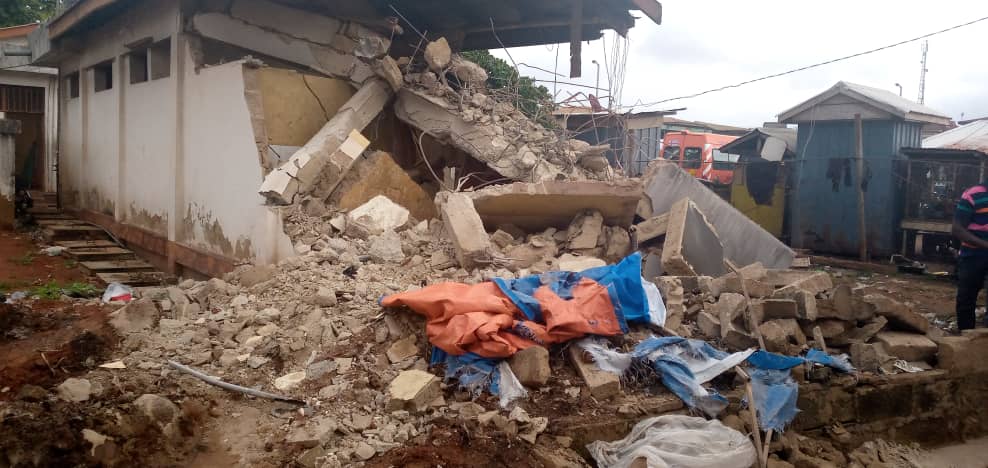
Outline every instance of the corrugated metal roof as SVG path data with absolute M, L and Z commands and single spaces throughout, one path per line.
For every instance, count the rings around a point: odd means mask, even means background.
M 779 114 L 778 118 L 779 122 L 787 122 L 806 111 L 838 95 L 843 95 L 885 111 L 901 119 L 939 124 L 943 125 L 950 123 L 950 117 L 941 112 L 898 95 L 890 91 L 886 90 L 844 81 L 840 81 L 827 90 Z
M 975 151 L 988 153 L 988 120 L 980 120 L 944 132 L 924 139 L 922 143 L 922 148 L 951 149 Z
M 915 113 L 949 118 L 950 117 L 938 111 L 919 103 L 900 96 L 888 90 L 881 89 L 853 83 L 841 81 L 836 86 L 842 86 L 849 90 L 855 91 L 872 99 L 886 104 L 905 113 L 911 112 Z

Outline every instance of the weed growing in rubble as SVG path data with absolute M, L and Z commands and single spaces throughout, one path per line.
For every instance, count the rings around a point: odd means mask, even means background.
M 25 253 L 24 255 L 10 258 L 9 261 L 16 264 L 24 266 L 31 265 L 36 257 L 31 253 Z
M 98 289 L 92 285 L 84 283 L 75 282 L 65 285 L 59 285 L 57 282 L 53 281 L 35 288 L 32 292 L 32 294 L 42 299 L 54 300 L 60 298 L 63 294 L 72 297 L 92 297 L 99 294 Z

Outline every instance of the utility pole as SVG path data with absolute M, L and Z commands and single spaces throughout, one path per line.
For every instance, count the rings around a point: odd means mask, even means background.
M 864 182 L 863 140 L 863 129 L 861 115 L 855 113 L 855 154 L 857 170 L 857 196 L 859 254 L 861 262 L 866 262 L 869 260 L 867 246 L 867 230 L 865 212 L 865 194 L 863 186 Z
M 927 65 L 928 41 L 924 41 L 921 47 L 922 56 L 921 57 L 921 70 L 919 84 L 919 89 L 917 102 L 920 104 L 924 104 L 925 92 L 925 81 L 927 70 L 928 72 Z

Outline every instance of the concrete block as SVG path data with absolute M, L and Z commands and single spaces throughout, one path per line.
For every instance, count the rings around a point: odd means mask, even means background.
M 883 295 L 877 294 L 871 294 L 864 297 L 864 301 L 874 307 L 876 314 L 884 317 L 888 320 L 891 327 L 905 331 L 911 331 L 924 334 L 928 332 L 930 327 L 929 321 L 921 315 L 915 312 L 909 307 L 902 303 Z
M 791 249 L 716 194 L 695 178 L 674 164 L 666 161 L 657 161 L 648 168 L 642 178 L 644 191 L 650 202 L 653 216 L 672 211 L 671 207 L 684 197 L 688 197 L 703 213 L 713 226 L 723 246 L 723 256 L 739 265 L 748 265 L 759 261 L 767 268 L 789 268 L 795 255 Z
M 762 336 L 768 351 L 792 355 L 798 354 L 806 343 L 806 338 L 795 319 L 788 319 L 784 320 L 773 320 L 765 322 L 759 326 L 759 330 Z
M 854 304 L 851 287 L 846 284 L 840 284 L 831 293 L 826 307 L 819 307 L 819 316 L 825 318 L 835 318 L 843 320 L 858 320 Z
M 424 53 L 424 57 L 430 69 L 434 72 L 439 73 L 443 73 L 450 64 L 452 56 L 450 47 L 445 37 L 440 38 L 427 44 Z
M 409 358 L 417 355 L 419 350 L 416 344 L 416 338 L 414 335 L 410 335 L 391 344 L 386 352 L 388 360 L 392 363 L 397 363 Z
M 819 327 L 824 338 L 828 340 L 835 338 L 842 335 L 853 327 L 853 323 L 835 319 L 821 319 L 814 322 L 808 323 L 803 327 L 804 331 L 812 330 L 814 326 Z
M 979 358 L 988 355 L 988 339 L 979 337 L 963 336 L 942 337 L 936 340 L 938 347 L 937 355 L 938 367 L 952 372 L 967 373 L 979 373 L 988 371 L 988 359 Z
M 771 297 L 778 299 L 790 299 L 795 300 L 799 309 L 799 318 L 808 321 L 812 321 L 818 319 L 818 312 L 817 301 L 815 295 L 807 291 L 796 288 L 784 288 L 775 291 Z
M 594 211 L 601 214 L 605 225 L 612 226 L 629 227 L 634 218 L 636 204 L 641 195 L 641 186 L 637 180 L 624 179 L 607 182 L 585 181 L 548 181 L 537 183 L 517 183 L 488 187 L 469 194 L 473 201 L 476 210 L 489 230 L 502 229 L 519 239 L 526 232 L 541 232 L 548 228 L 566 229 L 581 212 Z M 516 227 L 512 230 L 502 228 L 509 225 Z
M 509 360 L 509 365 L 512 371 L 521 383 L 526 386 L 533 387 L 540 387 L 546 384 L 551 374 L 551 369 L 549 363 L 549 353 L 547 349 L 541 346 L 532 346 L 516 353 Z
M 612 397 L 620 393 L 620 380 L 618 375 L 608 372 L 600 370 L 595 363 L 591 362 L 584 351 L 578 346 L 572 345 L 568 347 L 568 354 L 570 361 L 586 384 L 591 394 L 598 399 L 604 399 Z
M 558 262 L 558 269 L 561 271 L 566 271 L 579 272 L 588 269 L 607 265 L 605 261 L 595 257 L 585 256 L 580 256 L 567 253 L 559 257 Z
M 799 318 L 799 308 L 797 302 L 791 299 L 767 299 L 760 302 L 763 311 L 762 316 L 764 320 L 785 319 L 794 319 Z
M 347 215 L 347 226 L 356 223 L 362 226 L 371 234 L 380 234 L 386 231 L 394 231 L 406 225 L 409 220 L 409 211 L 403 207 L 395 203 L 385 196 L 379 195 L 372 198 L 367 202 L 352 210 Z
M 744 284 L 750 297 L 757 298 L 771 297 L 775 292 L 775 288 L 758 280 L 745 277 Z M 742 287 L 740 278 L 733 274 L 725 275 L 721 292 L 742 293 L 745 291 Z
M 669 221 L 661 258 L 663 270 L 670 275 L 702 275 L 719 277 L 725 273 L 723 249 L 717 234 L 701 212 L 691 200 L 684 198 L 673 205 L 669 212 Z
M 779 290 L 781 294 L 787 294 L 799 290 L 806 291 L 814 295 L 819 294 L 833 288 L 832 280 L 829 274 L 825 272 L 817 272 L 804 277 L 786 286 Z
M 631 241 L 628 231 L 619 226 L 607 226 L 605 229 L 604 258 L 610 262 L 618 262 L 628 255 L 631 251 Z
M 743 295 L 732 293 L 723 293 L 720 297 L 717 303 L 714 304 L 710 311 L 718 318 L 721 325 L 722 333 L 722 337 L 726 337 L 727 332 L 731 329 L 727 326 L 736 322 L 742 322 L 744 317 L 743 315 L 746 307 L 746 300 Z
M 722 344 L 730 350 L 734 351 L 743 350 L 757 346 L 758 344 L 757 340 L 750 334 L 741 330 L 732 324 L 722 324 Z
M 365 157 L 358 158 L 346 173 L 328 199 L 329 203 L 344 211 L 352 210 L 379 195 L 383 195 L 395 203 L 407 209 L 416 220 L 425 220 L 436 218 L 438 214 L 432 197 L 401 168 L 388 153 L 377 151 Z
M 850 350 L 851 363 L 857 370 L 867 372 L 877 372 L 880 365 L 879 353 L 875 344 L 859 343 L 851 343 Z
M 908 361 L 927 361 L 937 353 L 938 345 L 924 335 L 910 333 L 889 331 L 878 333 L 875 337 L 876 342 L 881 343 L 886 352 L 900 359 Z
M 581 213 L 576 216 L 570 225 L 567 232 L 567 240 L 569 249 L 574 250 L 585 250 L 594 249 L 601 234 L 603 227 L 603 216 L 598 212 L 592 210 L 588 210 Z
M 722 336 L 720 320 L 716 315 L 706 311 L 702 311 L 698 313 L 696 321 L 698 327 L 703 336 L 709 339 L 718 339 Z
M 389 400 L 386 407 L 387 411 L 407 410 L 413 412 L 421 412 L 426 410 L 430 403 L 442 395 L 439 378 L 432 374 L 418 370 L 408 370 L 400 373 L 389 385 Z
M 458 261 L 463 268 L 470 269 L 486 265 L 484 261 L 490 257 L 492 250 L 489 237 L 470 197 L 462 193 L 447 193 L 445 197 L 445 201 L 441 203 L 441 214 L 445 229 L 445 233 L 449 236 L 453 243 Z

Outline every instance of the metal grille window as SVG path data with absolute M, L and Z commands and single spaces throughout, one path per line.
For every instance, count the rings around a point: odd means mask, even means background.
M 8 85 L 0 85 L 0 112 L 25 113 L 44 114 L 44 88 Z

